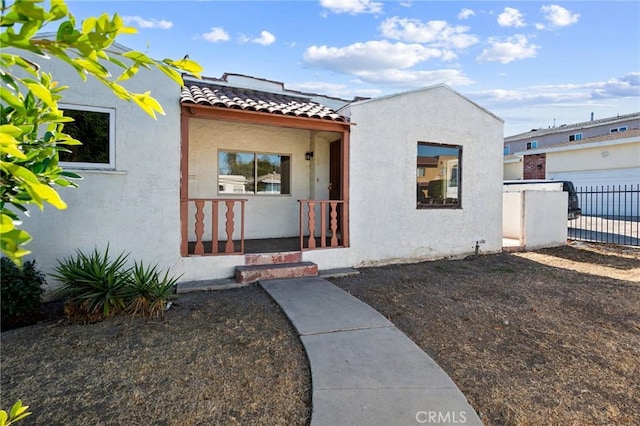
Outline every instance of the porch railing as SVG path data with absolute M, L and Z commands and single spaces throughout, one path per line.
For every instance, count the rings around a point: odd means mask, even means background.
M 310 250 L 320 248 L 329 248 L 348 247 L 349 242 L 348 237 L 348 204 L 343 200 L 299 200 L 300 206 L 300 244 L 301 250 Z
M 181 215 L 183 219 L 182 228 L 182 255 L 217 255 L 244 254 L 245 205 L 246 199 L 209 199 L 195 198 L 181 201 Z

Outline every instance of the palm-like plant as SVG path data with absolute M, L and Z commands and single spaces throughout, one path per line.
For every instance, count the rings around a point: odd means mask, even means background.
M 167 307 L 167 304 L 175 292 L 177 280 L 181 277 L 170 277 L 167 270 L 162 277 L 158 269 L 158 265 L 146 266 L 142 263 L 135 262 L 134 266 L 130 274 L 128 286 L 131 298 L 126 310 L 134 316 L 153 317 L 162 316 Z
M 124 309 L 129 296 L 128 279 L 131 270 L 125 267 L 129 253 L 122 253 L 112 260 L 109 255 L 109 246 L 102 255 L 96 248 L 88 256 L 78 249 L 75 255 L 59 261 L 53 277 L 62 282 L 63 286 L 59 290 L 60 294 L 68 298 L 71 303 L 76 305 L 91 316 L 99 315 L 105 318 L 115 315 Z

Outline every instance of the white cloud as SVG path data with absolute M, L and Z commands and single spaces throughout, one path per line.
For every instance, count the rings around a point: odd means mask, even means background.
M 476 58 L 480 62 L 498 62 L 505 64 L 518 60 L 535 57 L 539 46 L 529 43 L 525 35 L 516 35 L 502 40 L 495 38 L 489 38 L 490 47 L 483 50 L 482 54 Z
M 349 88 L 347 85 L 341 84 L 332 83 L 324 82 L 303 82 L 305 83 L 287 84 L 287 88 L 292 90 L 296 90 L 308 93 L 314 93 L 337 97 L 341 97 L 346 93 Z
M 383 21 L 380 26 L 380 30 L 385 37 L 413 43 L 429 43 L 436 47 L 442 47 L 459 49 L 463 49 L 478 43 L 478 37 L 468 33 L 470 27 L 460 26 L 452 26 L 445 21 L 439 20 L 429 21 L 425 23 L 417 19 L 400 18 L 396 16 Z
M 203 38 L 207 41 L 214 43 L 224 41 L 228 41 L 230 38 L 227 32 L 223 28 L 219 27 L 212 27 L 209 32 L 202 34 L 202 38 Z
M 517 9 L 509 7 L 505 7 L 504 11 L 499 15 L 497 21 L 500 26 L 507 27 L 522 27 L 526 25 L 523 18 L 523 14 Z
M 373 14 L 378 14 L 382 12 L 383 3 L 370 0 L 320 0 L 320 5 L 334 13 L 339 14 L 345 13 L 354 15 L 366 13 Z
M 140 28 L 147 28 L 168 29 L 172 28 L 173 24 L 172 22 L 163 19 L 159 20 L 155 19 L 146 19 L 139 16 L 124 16 L 123 19 L 124 23 L 128 25 L 136 25 Z
M 315 81 L 292 84 L 287 84 L 287 88 L 290 89 L 308 93 L 316 93 L 338 98 L 349 99 L 360 97 L 370 98 L 380 96 L 384 93 L 380 88 L 358 87 L 358 85 L 364 82 L 360 80 L 355 80 L 349 85 Z
M 458 15 L 458 19 L 463 20 L 465 20 L 469 18 L 470 17 L 475 15 L 475 12 L 472 10 L 467 8 L 463 8 Z
M 544 6 L 540 9 L 545 15 L 545 19 L 554 27 L 563 27 L 571 25 L 578 22 L 580 15 L 572 12 L 560 6 L 556 5 L 547 5 L 549 6 Z
M 592 97 L 600 99 L 605 98 L 612 98 L 627 97 L 636 98 L 640 97 L 640 72 L 633 72 L 618 78 L 611 79 L 605 82 L 593 84 Z
M 390 69 L 378 72 L 374 71 L 363 71 L 355 74 L 362 80 L 372 84 L 381 85 L 416 88 L 434 85 L 443 83 L 453 86 L 463 86 L 475 83 L 465 75 L 462 71 L 455 69 L 427 70 L 412 70 Z
M 573 83 L 528 86 L 515 89 L 498 89 L 463 93 L 467 96 L 506 120 L 505 125 L 505 134 L 510 135 L 528 131 L 533 128 L 537 128 L 551 126 L 557 117 L 559 124 L 583 121 L 588 121 L 591 111 L 600 117 L 612 116 L 616 113 L 637 112 L 637 100 L 640 96 L 640 72 L 633 72 L 628 74 L 602 81 L 587 82 L 579 84 Z
M 626 98 L 637 99 L 640 94 L 640 72 L 634 72 L 622 76 L 599 82 L 590 82 L 581 84 L 567 83 L 569 84 L 536 85 L 514 90 L 496 89 L 471 93 L 475 99 L 479 98 L 492 105 L 500 104 L 504 106 L 551 106 L 555 105 L 570 106 L 583 106 L 587 102 L 600 101 L 604 99 L 617 99 Z
M 260 37 L 254 38 L 249 37 L 244 35 L 240 36 L 240 41 L 244 43 L 248 43 L 249 42 L 259 44 L 265 46 L 271 45 L 276 41 L 276 37 L 271 33 L 267 31 L 263 31 L 260 33 Z
M 443 56 L 443 52 L 439 49 L 426 47 L 420 44 L 391 43 L 387 41 L 370 41 L 363 43 L 355 43 L 345 47 L 311 46 L 305 52 L 303 58 L 307 64 L 348 74 L 366 71 L 377 71 L 410 68 L 421 62 L 434 58 L 439 58 Z

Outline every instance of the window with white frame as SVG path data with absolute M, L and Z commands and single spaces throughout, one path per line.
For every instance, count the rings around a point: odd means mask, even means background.
M 461 207 L 461 183 L 462 146 L 421 142 L 417 143 L 417 171 L 416 175 L 417 201 L 417 209 L 437 207 Z
M 538 146 L 538 142 L 537 140 L 533 140 L 535 141 L 527 142 L 526 150 L 532 149 L 536 149 Z
M 615 133 L 627 131 L 628 127 L 626 126 L 620 126 L 622 127 L 612 128 L 610 129 L 610 133 Z
M 291 155 L 251 152 L 225 151 L 218 151 L 218 193 L 223 194 L 249 194 L 272 195 L 291 195 Z
M 99 107 L 72 105 L 61 105 L 60 107 L 64 112 L 65 116 L 73 118 L 73 122 L 64 123 L 63 132 L 82 142 L 82 145 L 65 145 L 63 150 L 59 151 L 59 160 L 62 166 L 73 168 L 115 169 L 115 109 Z
M 569 135 L 569 141 L 579 141 L 583 139 L 583 134 L 581 133 L 577 133 L 575 134 Z

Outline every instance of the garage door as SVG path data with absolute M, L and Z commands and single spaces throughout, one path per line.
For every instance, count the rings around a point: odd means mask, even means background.
M 640 168 L 632 168 L 630 169 L 606 170 L 578 172 L 568 172 L 550 173 L 548 178 L 556 180 L 569 180 L 573 182 L 575 187 L 592 186 L 603 186 L 634 185 L 640 184 Z
M 564 172 L 549 174 L 550 179 L 572 181 L 578 192 L 583 215 L 614 216 L 639 217 L 639 202 L 640 168 L 625 169 L 578 172 Z

